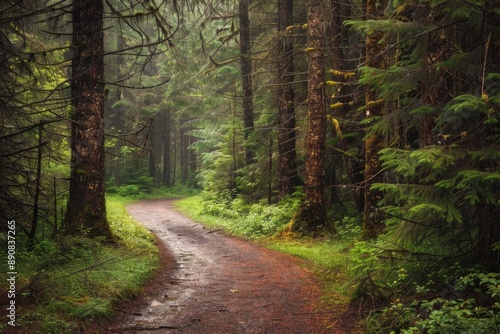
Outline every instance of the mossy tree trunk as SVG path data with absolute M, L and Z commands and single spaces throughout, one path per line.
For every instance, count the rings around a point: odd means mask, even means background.
M 71 136 L 71 175 L 69 197 L 64 224 L 67 234 L 83 235 L 91 237 L 104 237 L 112 240 L 112 234 L 110 230 L 106 215 L 105 195 L 104 140 L 104 93 L 105 85 L 103 80 L 104 68 L 103 25 L 103 0 L 73 0 L 73 43 L 72 76 L 71 87 L 72 95 Z
M 385 147 L 384 135 L 376 133 L 369 136 L 365 141 L 365 195 L 363 225 L 363 237 L 367 239 L 376 237 L 384 228 L 384 221 L 381 213 L 378 209 L 378 203 L 382 197 L 382 193 L 371 189 L 372 184 L 383 181 L 381 170 L 381 163 L 378 156 L 378 152 Z M 386 45 L 382 42 L 384 35 L 381 31 L 372 31 L 368 33 L 366 41 L 366 62 L 367 66 L 377 68 L 385 68 L 385 57 L 383 54 Z M 367 87 L 365 102 L 366 102 L 366 118 L 378 117 L 384 115 L 384 101 L 380 99 L 375 89 L 371 87 Z M 383 15 L 383 11 L 385 6 L 376 0 L 367 0 L 366 11 L 368 20 L 375 19 L 380 19 Z
M 304 186 L 305 186 L 305 201 L 294 217 L 292 229 L 307 234 L 315 234 L 324 228 L 326 224 L 326 209 L 324 185 L 325 181 L 326 151 L 326 110 L 324 98 L 325 65 L 324 44 L 324 24 L 322 0 L 308 0 L 308 23 L 307 28 L 308 32 L 307 53 L 309 58 L 308 73 L 308 110 L 307 115 L 308 121 L 306 167 Z

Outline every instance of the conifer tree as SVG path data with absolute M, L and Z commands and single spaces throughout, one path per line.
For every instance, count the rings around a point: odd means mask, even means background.
M 315 233 L 326 225 L 326 209 L 324 184 L 325 180 L 326 124 L 326 111 L 324 97 L 325 63 L 324 45 L 324 32 L 325 26 L 322 0 L 308 0 L 307 27 L 307 46 L 306 51 L 309 59 L 308 74 L 307 124 L 307 146 L 305 179 L 304 183 L 305 191 L 305 199 L 292 221 L 292 229 L 308 233 Z
M 364 68 L 362 82 L 378 87 L 379 96 L 397 101 L 391 114 L 385 114 L 370 125 L 375 130 L 391 138 L 391 147 L 380 151 L 380 159 L 388 177 L 387 182 L 374 184 L 373 189 L 383 193 L 380 210 L 387 214 L 388 238 L 408 254 L 418 254 L 441 259 L 451 258 L 466 261 L 472 259 L 490 263 L 497 256 L 500 237 L 498 206 L 500 197 L 498 186 L 500 178 L 497 152 L 498 144 L 498 102 L 499 64 L 494 60 L 499 54 L 499 14 L 489 1 L 456 4 L 453 8 L 450 4 L 437 1 L 415 3 L 409 2 L 404 7 L 389 8 L 388 19 L 358 23 L 365 32 L 383 30 L 385 41 L 389 43 L 393 62 L 386 68 Z
M 154 66 L 147 67 L 153 57 L 164 52 L 165 48 L 160 46 L 168 41 L 171 36 L 170 27 L 160 12 L 160 3 L 137 1 L 137 6 L 127 7 L 122 3 L 106 1 L 107 9 L 114 14 L 119 24 L 130 28 L 132 38 L 124 38 L 118 45 L 123 44 L 124 48 L 120 50 L 104 50 L 104 0 L 74 0 L 72 8 L 73 19 L 72 48 L 73 52 L 71 82 L 71 168 L 69 196 L 64 224 L 67 233 L 113 239 L 106 216 L 105 197 L 104 131 L 104 104 L 108 94 L 109 86 L 123 86 L 144 88 L 161 85 L 161 81 L 148 79 L 152 76 L 148 71 L 154 70 Z M 106 82 L 104 72 L 104 57 L 111 54 L 126 55 L 134 57 L 125 77 L 119 77 L 116 82 Z M 142 6 L 143 11 L 137 11 L 138 6 Z M 140 41 L 136 43 L 133 39 Z
M 293 23 L 293 0 L 280 0 L 278 3 L 278 17 L 277 21 L 278 37 L 278 53 L 277 57 L 278 71 L 278 112 L 279 116 L 278 121 L 278 152 L 279 156 L 278 175 L 278 186 L 279 196 L 281 199 L 293 193 L 295 188 L 300 182 L 297 169 L 296 154 L 296 138 L 295 95 L 293 86 L 294 78 L 294 60 L 292 38 L 289 33 Z
M 240 28 L 239 32 L 240 40 L 240 60 L 242 83 L 243 118 L 244 122 L 245 156 L 246 165 L 249 165 L 253 162 L 255 154 L 253 145 L 251 143 L 250 137 L 254 130 L 254 106 L 253 101 L 254 97 L 252 83 L 252 65 L 251 58 L 250 31 L 249 8 L 249 0 L 239 0 L 239 18 Z
M 364 194 L 363 231 L 364 238 L 371 238 L 375 237 L 380 233 L 384 226 L 383 217 L 378 209 L 378 203 L 382 197 L 380 191 L 371 189 L 372 184 L 382 181 L 381 166 L 378 155 L 379 151 L 384 148 L 384 136 L 380 133 L 373 132 L 368 134 L 365 140 L 365 179 L 364 184 L 365 190 Z M 367 33 L 366 44 L 366 65 L 373 68 L 382 69 L 385 67 L 385 55 L 384 57 L 385 44 L 383 40 L 384 36 L 383 32 L 379 30 L 374 30 Z M 384 116 L 384 100 L 379 98 L 377 91 L 371 87 L 367 87 L 366 94 L 366 119 L 375 118 Z M 384 1 L 368 0 L 366 3 L 366 16 L 367 20 L 378 20 L 383 17 Z
M 70 189 L 65 222 L 65 228 L 69 234 L 83 234 L 93 237 L 102 236 L 108 239 L 113 239 L 106 216 L 104 160 L 104 51 L 103 21 L 104 9 L 102 0 L 73 0 L 73 38 L 72 81 L 71 86 L 73 111 L 71 117 L 72 128 L 71 133 L 71 172 Z
M 57 232 L 59 218 L 56 212 L 59 202 L 58 195 L 63 193 L 64 182 L 58 182 L 63 176 L 64 171 L 49 165 L 63 159 L 62 148 L 63 137 L 66 133 L 63 108 L 67 106 L 65 76 L 63 68 L 65 51 L 65 37 L 57 39 L 46 30 L 54 26 L 51 18 L 62 13 L 67 5 L 61 2 L 46 3 L 41 1 L 0 2 L 0 161 L 0 217 L 3 225 L 9 220 L 18 220 L 18 231 L 27 235 L 31 242 L 39 240 L 47 226 L 53 234 Z

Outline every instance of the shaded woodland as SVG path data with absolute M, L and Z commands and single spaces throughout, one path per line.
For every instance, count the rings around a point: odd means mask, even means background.
M 0 3 L 0 225 L 7 232 L 7 220 L 17 220 L 18 234 L 27 250 L 44 240 L 72 235 L 113 239 L 106 217 L 105 193 L 133 197 L 154 192 L 157 188 L 193 188 L 201 191 L 207 212 L 223 216 L 226 212 L 279 206 L 280 218 L 253 231 L 261 236 L 277 234 L 298 237 L 341 238 L 347 230 L 356 234 L 355 256 L 363 266 L 357 281 L 359 294 L 387 300 L 395 293 L 388 280 L 422 279 L 442 268 L 477 268 L 471 276 L 479 282 L 488 274 L 498 277 L 500 252 L 500 1 L 485 0 L 368 0 L 364 1 L 290 0 L 260 1 L 73 0 L 29 1 L 18 0 Z M 498 312 L 498 286 L 485 302 Z M 491 328 L 500 326 L 500 319 L 493 317 Z M 398 276 L 395 268 L 405 268 L 406 274 Z

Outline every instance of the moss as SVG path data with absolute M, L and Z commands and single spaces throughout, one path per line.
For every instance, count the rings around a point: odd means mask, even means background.
M 327 219 L 325 206 L 320 203 L 315 203 L 305 202 L 295 213 L 290 222 L 282 233 L 282 237 L 288 234 L 293 234 L 301 236 L 310 236 L 315 237 L 324 234 L 327 230 Z

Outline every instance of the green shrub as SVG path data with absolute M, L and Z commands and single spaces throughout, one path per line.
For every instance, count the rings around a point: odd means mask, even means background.
M 266 237 L 274 234 L 283 228 L 290 221 L 300 202 L 297 198 L 291 197 L 279 203 L 270 205 L 266 202 L 249 204 L 243 199 L 239 197 L 232 198 L 231 192 L 222 192 L 216 196 L 205 193 L 201 213 L 221 218 L 221 224 L 225 229 L 229 233 L 253 239 Z
M 392 329 L 391 333 L 415 334 L 419 333 L 438 334 L 444 333 L 493 334 L 500 332 L 500 273 L 482 272 L 477 268 L 463 268 L 457 264 L 448 268 L 439 270 L 429 276 L 428 281 L 421 285 L 414 283 L 411 295 L 406 297 L 409 301 L 405 302 L 398 299 L 394 300 L 380 312 L 369 317 L 366 323 L 368 333 L 385 333 L 387 328 Z M 405 281 L 401 280 L 401 284 Z
M 117 193 L 121 196 L 124 197 L 136 197 L 140 195 L 141 193 L 140 189 L 138 185 L 126 185 L 118 187 Z

